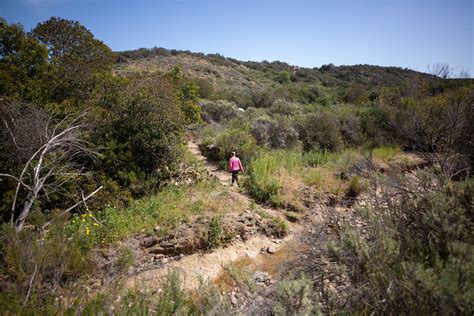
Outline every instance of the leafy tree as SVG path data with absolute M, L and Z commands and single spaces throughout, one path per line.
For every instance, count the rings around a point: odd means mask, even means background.
M 188 124 L 197 122 L 201 122 L 200 114 L 201 110 L 200 106 L 198 105 L 199 97 L 199 86 L 193 81 L 186 81 L 181 87 L 179 95 L 182 103 L 182 110 L 185 115 Z
M 47 50 L 34 38 L 26 34 L 21 25 L 9 24 L 4 20 L 0 18 L 0 94 L 27 100 L 37 101 L 41 101 L 45 99 L 44 80 L 49 70 L 47 56 Z
M 93 114 L 90 119 L 93 130 L 91 139 L 97 146 L 102 148 L 103 159 L 95 168 L 105 172 L 122 185 L 129 188 L 136 195 L 140 195 L 152 186 L 158 186 L 160 181 L 170 176 L 178 164 L 180 155 L 179 144 L 185 124 L 185 120 L 178 97 L 178 91 L 172 82 L 168 78 L 158 75 L 151 75 L 143 78 L 138 77 L 124 78 L 109 76 L 102 76 L 101 81 L 105 84 L 96 91 L 97 97 Z
M 175 85 L 179 87 L 179 91 L 178 96 L 181 103 L 181 109 L 185 115 L 186 121 L 189 124 L 202 121 L 200 115 L 201 109 L 198 104 L 199 98 L 199 87 L 194 81 L 186 79 L 184 75 L 183 70 L 181 65 L 177 65 L 172 68 L 172 70 L 166 74 L 166 77 L 170 79 Z
M 86 99 L 92 88 L 90 80 L 95 72 L 109 71 L 114 60 L 114 56 L 110 48 L 101 41 L 94 38 L 93 34 L 79 22 L 53 17 L 47 21 L 39 24 L 33 29 L 31 34 L 37 38 L 40 42 L 46 45 L 50 62 L 54 67 L 55 75 L 52 85 L 54 90 L 53 95 L 54 100 L 59 101 L 70 98 Z

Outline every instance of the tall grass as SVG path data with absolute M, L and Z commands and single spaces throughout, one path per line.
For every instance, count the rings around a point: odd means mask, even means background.
M 301 172 L 303 165 L 301 152 L 294 150 L 279 150 L 275 151 L 268 151 L 253 160 L 252 161 L 249 176 L 245 184 L 250 193 L 258 200 L 262 202 L 276 202 L 276 199 L 280 191 L 285 185 L 285 177 L 283 177 L 283 173 L 292 174 L 298 174 Z
M 305 166 L 314 167 L 326 164 L 330 161 L 334 154 L 333 154 L 326 150 L 314 150 L 307 152 L 303 153 L 302 158 L 305 165 Z
M 382 146 L 380 147 L 374 148 L 372 151 L 372 155 L 376 158 L 380 159 L 385 162 L 389 162 L 393 161 L 396 157 L 401 155 L 404 153 L 403 152 L 400 148 L 391 146 Z
M 111 206 L 101 211 L 87 214 L 75 214 L 66 226 L 65 231 L 67 236 L 84 253 L 101 243 L 105 244 L 114 243 L 124 238 L 141 233 L 149 234 L 153 233 L 159 236 L 165 236 L 171 234 L 180 223 L 188 221 L 193 216 L 204 214 L 220 215 L 228 211 L 231 204 L 234 211 L 243 211 L 246 206 L 238 201 L 233 200 L 226 189 L 215 179 L 198 182 L 194 184 L 177 186 L 169 185 L 156 194 L 133 201 L 128 207 L 118 208 Z

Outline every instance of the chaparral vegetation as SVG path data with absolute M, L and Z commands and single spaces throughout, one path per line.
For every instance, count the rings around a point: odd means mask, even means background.
M 277 61 L 241 61 L 223 56 L 157 48 L 114 52 L 79 22 L 54 17 L 29 30 L 0 19 L 0 307 L 5 314 L 272 314 L 281 315 L 340 314 L 449 314 L 470 315 L 474 310 L 474 184 L 471 172 L 474 165 L 474 79 L 454 79 L 439 73 L 427 74 L 403 68 L 365 65 L 301 68 Z M 234 260 L 215 278 L 190 287 L 175 268 L 196 253 L 210 254 L 217 250 L 245 244 L 252 239 L 271 243 L 260 256 L 272 261 L 267 268 Z M 223 176 L 231 153 L 235 151 L 246 167 L 239 188 L 228 186 Z M 130 286 L 130 278 L 150 270 L 163 270 L 155 287 Z

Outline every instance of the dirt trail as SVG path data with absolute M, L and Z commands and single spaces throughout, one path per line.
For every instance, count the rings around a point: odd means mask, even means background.
M 203 281 L 211 281 L 217 278 L 226 266 L 238 260 L 247 260 L 254 263 L 259 267 L 272 267 L 275 271 L 275 265 L 279 265 L 277 261 L 286 262 L 291 255 L 286 250 L 292 248 L 288 245 L 294 239 L 295 233 L 301 229 L 301 225 L 293 223 L 289 223 L 289 231 L 287 236 L 283 239 L 277 240 L 261 235 L 255 235 L 251 238 L 245 241 L 235 241 L 232 243 L 216 249 L 209 253 L 196 253 L 188 255 L 177 261 L 173 260 L 166 264 L 162 267 L 145 271 L 131 277 L 127 280 L 126 285 L 128 288 L 135 287 L 147 287 L 153 289 L 158 289 L 160 285 L 160 279 L 172 269 L 178 270 L 184 283 L 184 287 L 188 289 L 196 288 Z M 191 139 L 188 144 L 189 149 L 194 156 L 203 164 L 210 175 L 218 178 L 223 186 L 230 186 L 230 174 L 221 170 L 216 166 L 208 161 L 202 154 L 197 144 Z M 242 192 L 240 188 L 236 187 L 231 187 L 231 191 L 245 200 L 250 204 L 252 200 L 248 195 Z M 277 255 L 264 254 L 262 250 L 270 246 L 277 252 Z M 260 207 L 266 212 L 272 215 L 276 215 L 280 214 L 277 210 Z
M 188 147 L 190 151 L 205 167 L 209 175 L 216 177 L 221 183 L 224 186 L 230 187 L 233 193 L 239 196 L 244 200 L 250 203 L 255 202 L 244 190 L 237 186 L 231 186 L 231 173 L 224 171 L 214 164 L 208 161 L 206 157 L 202 154 L 197 143 L 191 138 L 188 142 Z M 277 215 L 281 215 L 281 213 L 274 209 L 263 206 L 260 206 L 260 209 L 273 216 Z M 293 223 L 289 223 L 290 231 L 294 231 L 299 229 L 300 225 Z
M 222 170 L 217 166 L 209 162 L 206 157 L 202 154 L 197 143 L 194 142 L 192 138 L 191 138 L 188 143 L 188 147 L 191 153 L 203 164 L 210 175 L 214 176 L 219 179 L 222 185 L 226 186 L 230 186 L 230 174 Z

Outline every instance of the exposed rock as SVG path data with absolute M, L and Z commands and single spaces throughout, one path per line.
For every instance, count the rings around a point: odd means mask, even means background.
M 176 241 L 165 241 L 160 243 L 160 246 L 164 248 L 170 248 L 174 247 L 177 243 Z
M 150 237 L 143 239 L 140 244 L 143 247 L 148 248 L 153 246 L 157 244 L 160 241 L 157 238 L 153 237 Z
M 258 283 L 265 283 L 271 280 L 271 279 L 268 273 L 266 272 L 260 271 L 256 271 L 253 275 L 253 279 Z
M 335 287 L 330 281 L 326 279 L 326 280 L 323 281 L 323 284 L 324 290 L 329 296 L 333 296 L 337 294 L 337 291 Z
M 159 246 L 155 246 L 155 247 L 148 249 L 148 252 L 152 254 L 162 254 L 164 252 L 164 248 L 163 248 Z
M 269 254 L 273 254 L 277 252 L 277 248 L 273 245 L 271 245 L 267 247 L 267 251 Z
M 230 295 L 230 300 L 233 305 L 237 305 L 238 301 L 237 297 L 235 292 L 231 292 Z

